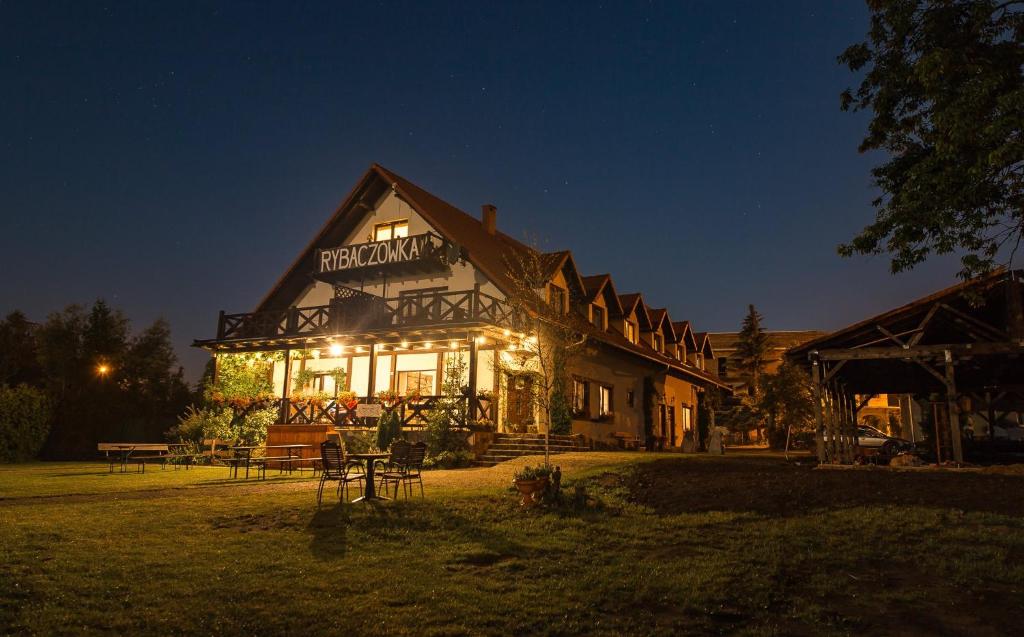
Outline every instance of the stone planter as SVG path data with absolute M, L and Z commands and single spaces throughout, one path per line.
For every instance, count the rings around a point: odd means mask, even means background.
M 544 478 L 533 480 L 517 480 L 513 482 L 521 495 L 520 505 L 524 507 L 531 507 L 540 501 L 548 486 L 549 482 L 549 478 Z

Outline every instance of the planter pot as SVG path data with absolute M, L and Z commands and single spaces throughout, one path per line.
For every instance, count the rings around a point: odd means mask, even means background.
M 546 490 L 549 483 L 549 478 L 533 480 L 517 480 L 513 482 L 521 495 L 520 505 L 524 507 L 530 507 L 538 503 Z

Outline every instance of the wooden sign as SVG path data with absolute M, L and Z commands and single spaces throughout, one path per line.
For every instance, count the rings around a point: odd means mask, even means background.
M 359 404 L 356 408 L 356 416 L 360 418 L 379 418 L 382 414 L 382 406 L 379 404 Z
M 406 237 L 400 237 L 389 240 L 342 246 L 317 250 L 317 273 L 323 274 L 408 263 L 422 260 L 434 256 L 437 249 L 431 239 L 432 235 L 428 233 Z

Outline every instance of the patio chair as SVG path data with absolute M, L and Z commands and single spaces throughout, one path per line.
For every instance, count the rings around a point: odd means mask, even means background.
M 363 494 L 364 484 L 366 477 L 362 470 L 362 464 L 354 460 L 345 460 L 341 446 L 332 441 L 325 441 L 320 444 L 321 453 L 322 471 L 317 493 L 317 499 L 318 507 L 322 502 L 322 495 L 326 481 L 338 481 L 337 494 L 340 500 L 343 485 L 345 490 L 345 499 L 349 500 L 348 485 L 353 482 L 359 483 L 360 495 Z
M 410 443 L 404 440 L 398 440 L 393 442 L 390 450 L 390 457 L 386 460 L 380 460 L 376 461 L 377 472 L 380 477 L 380 488 L 384 488 L 386 484 L 396 482 L 396 497 L 397 495 L 397 486 L 400 481 L 406 462 L 412 447 Z
M 392 466 L 381 474 L 381 485 L 395 483 L 395 498 L 398 493 L 398 485 L 401 484 L 406 498 L 410 497 L 414 483 L 418 482 L 421 488 L 421 498 L 424 494 L 421 472 L 427 448 L 425 443 L 420 442 L 410 446 L 401 463 Z

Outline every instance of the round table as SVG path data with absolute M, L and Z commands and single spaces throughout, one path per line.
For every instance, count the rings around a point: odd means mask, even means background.
M 387 459 L 391 455 L 387 453 L 353 453 L 351 454 L 346 454 L 346 459 L 352 459 L 366 461 L 366 483 L 364 495 L 351 502 L 362 502 L 378 500 L 388 500 L 389 498 L 376 495 L 374 475 L 375 471 L 375 460 Z

